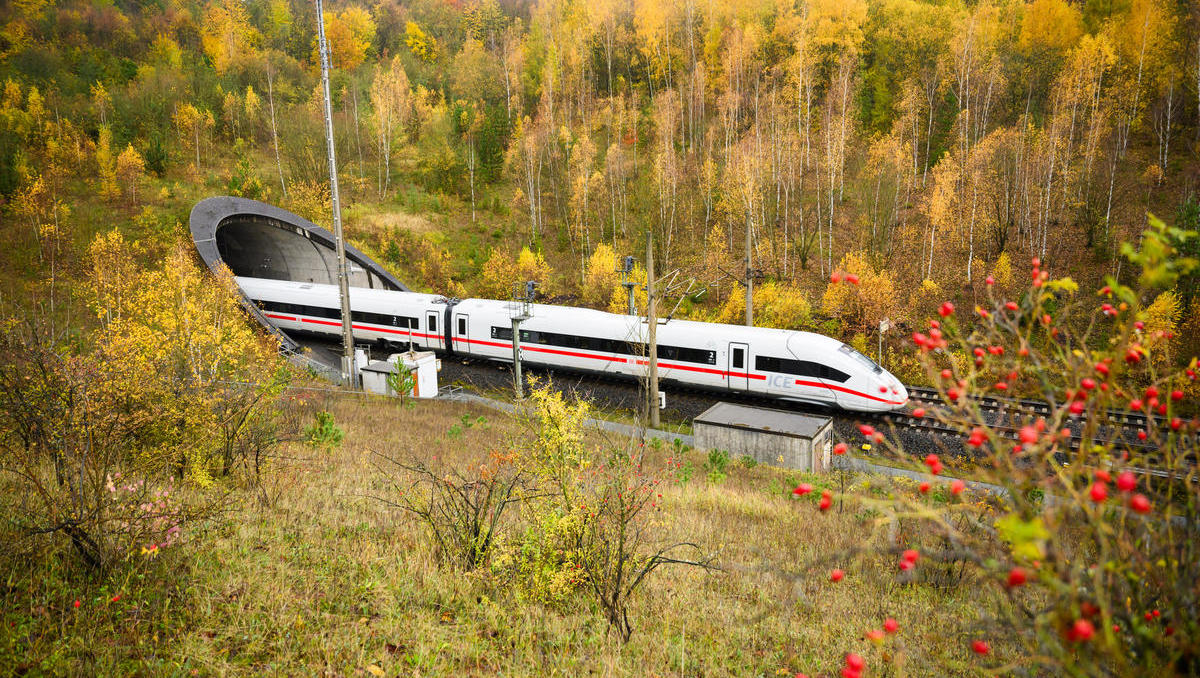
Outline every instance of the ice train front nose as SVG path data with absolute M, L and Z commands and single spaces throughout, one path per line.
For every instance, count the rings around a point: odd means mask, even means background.
M 843 404 L 849 409 L 874 412 L 882 412 L 894 410 L 904 406 L 910 397 L 907 389 L 897 378 L 886 371 L 882 372 L 869 381 L 870 385 L 866 391 L 845 399 L 851 401 Z

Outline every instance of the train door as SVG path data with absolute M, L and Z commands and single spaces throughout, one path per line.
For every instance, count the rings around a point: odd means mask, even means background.
M 748 345 L 743 343 L 730 343 L 728 350 L 728 385 L 730 389 L 743 390 L 748 390 L 748 372 L 749 358 Z
M 426 313 L 426 332 L 427 346 L 432 349 L 437 350 L 443 350 L 445 347 L 442 339 L 442 335 L 439 330 L 438 312 L 431 311 Z
M 455 317 L 455 325 L 453 334 L 454 340 L 454 351 L 462 353 L 469 353 L 470 349 L 468 335 L 468 315 L 464 313 L 458 313 Z

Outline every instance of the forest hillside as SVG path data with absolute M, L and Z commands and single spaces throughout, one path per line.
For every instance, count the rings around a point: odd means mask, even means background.
M 538 278 L 545 294 L 599 307 L 622 306 L 615 260 L 645 251 L 645 236 L 654 233 L 659 271 L 678 271 L 675 314 L 741 322 L 747 264 L 753 272 L 758 323 L 863 337 L 884 317 L 904 322 L 930 314 L 944 297 L 969 307 L 980 301 L 989 275 L 1001 291 L 1012 290 L 1022 264 L 1037 256 L 1048 270 L 1090 284 L 1123 272 L 1117 243 L 1138 240 L 1149 210 L 1171 223 L 1197 225 L 1200 129 L 1200 8 L 1183 0 L 936 2 L 905 0 L 694 2 L 386 0 L 325 5 L 333 68 L 334 125 L 349 238 L 416 287 L 450 293 L 508 297 L 516 280 Z M 281 0 L 134 3 L 19 1 L 0 8 L 0 78 L 4 83 L 0 138 L 0 190 L 13 256 L 4 263 L 9 284 L 41 283 L 48 248 L 56 251 L 55 275 L 72 275 L 93 232 L 115 225 L 160 249 L 180 234 L 196 198 L 233 193 L 274 202 L 326 225 L 330 223 L 314 4 Z M 1187 279 L 1169 305 L 1174 324 L 1193 316 L 1194 280 Z M 828 284 L 831 273 L 851 273 L 864 282 L 854 296 Z M 1182 327 L 1184 344 L 1196 346 L 1195 328 Z

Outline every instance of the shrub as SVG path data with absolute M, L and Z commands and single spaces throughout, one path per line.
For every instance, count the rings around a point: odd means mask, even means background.
M 172 544 L 189 519 L 206 515 L 220 506 L 225 492 L 208 490 L 239 467 L 258 471 L 266 450 L 274 445 L 280 420 L 276 401 L 288 376 L 272 350 L 246 322 L 226 275 L 214 281 L 202 275 L 184 247 L 173 249 L 160 269 L 141 270 L 134 262 L 134 249 L 116 231 L 99 236 L 90 248 L 91 266 L 83 294 L 98 321 L 96 330 L 65 343 L 46 320 L 5 317 L 0 323 L 0 476 L 6 484 L 0 500 L 25 546 L 50 545 L 60 538 L 91 568 L 105 568 L 141 553 L 139 549 Z
M 479 567 L 486 562 L 498 540 L 506 510 L 520 501 L 525 478 L 523 472 L 511 463 L 511 457 L 493 454 L 488 462 L 472 470 L 469 475 L 443 465 L 432 466 L 417 460 L 400 460 L 376 451 L 392 494 L 379 499 L 390 505 L 414 514 L 432 533 L 440 559 L 468 570 Z
M 314 422 L 304 433 L 304 438 L 307 443 L 315 447 L 321 447 L 329 450 L 340 445 L 344 437 L 344 431 L 335 424 L 332 413 L 325 411 L 317 411 L 314 416 Z
M 716 484 L 721 482 L 726 478 L 730 457 L 728 451 L 715 449 L 709 451 L 704 467 L 709 482 Z
M 534 444 L 522 454 L 523 463 L 541 483 L 539 490 L 546 500 L 526 505 L 533 518 L 530 523 L 541 527 L 540 544 L 562 543 L 563 555 L 552 564 L 580 586 L 604 612 L 610 627 L 626 642 L 635 630 L 627 613 L 631 600 L 657 567 L 671 563 L 710 566 L 697 544 L 664 542 L 656 529 L 661 523 L 660 477 L 645 466 L 644 444 L 634 445 L 632 439 L 627 449 L 593 449 L 583 442 L 582 426 L 589 410 L 586 402 L 567 405 L 561 395 L 544 386 L 532 392 L 530 420 L 536 435 Z M 673 554 L 687 550 L 698 556 L 692 559 L 680 559 Z
M 933 474 L 915 491 L 901 483 L 845 499 L 875 513 L 886 538 L 875 556 L 905 582 L 952 586 L 968 583 L 985 617 L 971 638 L 980 670 L 1033 675 L 1148 675 L 1195 672 L 1200 623 L 1194 611 L 1200 604 L 1200 567 L 1194 530 L 1200 517 L 1200 499 L 1195 468 L 1197 420 L 1184 421 L 1177 413 L 1186 403 L 1185 385 L 1195 378 L 1195 358 L 1183 369 L 1159 360 L 1146 332 L 1151 314 L 1143 302 L 1197 267 L 1198 261 L 1180 255 L 1171 244 L 1182 236 L 1152 217 L 1139 251 L 1127 246 L 1123 253 L 1143 272 L 1138 290 L 1110 279 L 1094 299 L 1075 299 L 1070 279 L 1052 280 L 1033 260 L 1032 282 L 1020 304 L 989 293 L 988 305 L 975 311 L 980 321 L 969 329 L 960 323 L 960 313 L 947 304 L 926 332 L 913 335 L 922 359 L 944 402 L 924 413 L 945 430 L 957 431 L 973 464 L 959 469 L 1001 489 L 981 494 L 960 482 L 937 482 L 944 460 L 931 454 L 923 461 Z M 1006 392 L 1014 383 L 1037 389 L 1049 402 L 1048 414 L 1017 402 L 1008 422 L 1000 422 L 980 408 L 976 397 Z M 865 427 L 860 430 L 901 464 L 911 464 L 898 438 Z M 938 355 L 951 348 L 973 358 L 945 369 Z M 1131 428 L 1120 423 L 1127 409 L 1149 416 L 1148 423 Z M 1012 650 L 1003 666 L 988 656 L 992 644 Z

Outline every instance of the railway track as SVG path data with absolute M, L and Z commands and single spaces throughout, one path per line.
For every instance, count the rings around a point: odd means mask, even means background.
M 935 388 L 909 387 L 910 401 L 928 411 L 925 417 L 912 416 L 911 408 L 885 413 L 847 412 L 817 405 L 782 401 L 752 394 L 733 392 L 720 393 L 665 383 L 663 389 L 667 394 L 666 419 L 681 422 L 690 420 L 718 402 L 734 402 L 832 417 L 839 438 L 855 447 L 864 441 L 857 427 L 864 422 L 882 430 L 887 427 L 909 453 L 920 456 L 932 451 L 956 456 L 973 457 L 979 453 L 966 445 L 961 425 L 955 423 L 943 397 Z M 526 375 L 536 377 L 549 377 L 554 388 L 574 397 L 586 398 L 604 408 L 636 412 L 642 409 L 644 395 L 639 384 L 623 378 L 526 365 Z M 1049 417 L 1054 408 L 1045 401 L 988 396 L 971 396 L 971 404 L 983 414 L 989 429 L 1004 439 L 1019 441 L 1021 427 L 1039 417 Z M 464 357 L 443 356 L 441 382 L 458 383 L 480 390 L 502 392 L 512 388 L 511 366 Z M 1100 440 L 1116 433 L 1120 443 L 1134 450 L 1152 452 L 1158 447 L 1151 436 L 1147 443 L 1138 439 L 1136 431 L 1147 430 L 1150 418 L 1140 413 L 1111 410 L 1101 416 L 1109 423 L 1099 431 Z M 1071 435 L 1063 451 L 1078 450 L 1086 421 L 1072 416 L 1065 424 Z M 339 347 L 317 340 L 305 340 L 305 344 L 314 349 L 317 357 L 336 360 Z M 1169 431 L 1166 422 L 1154 418 L 1158 431 Z

